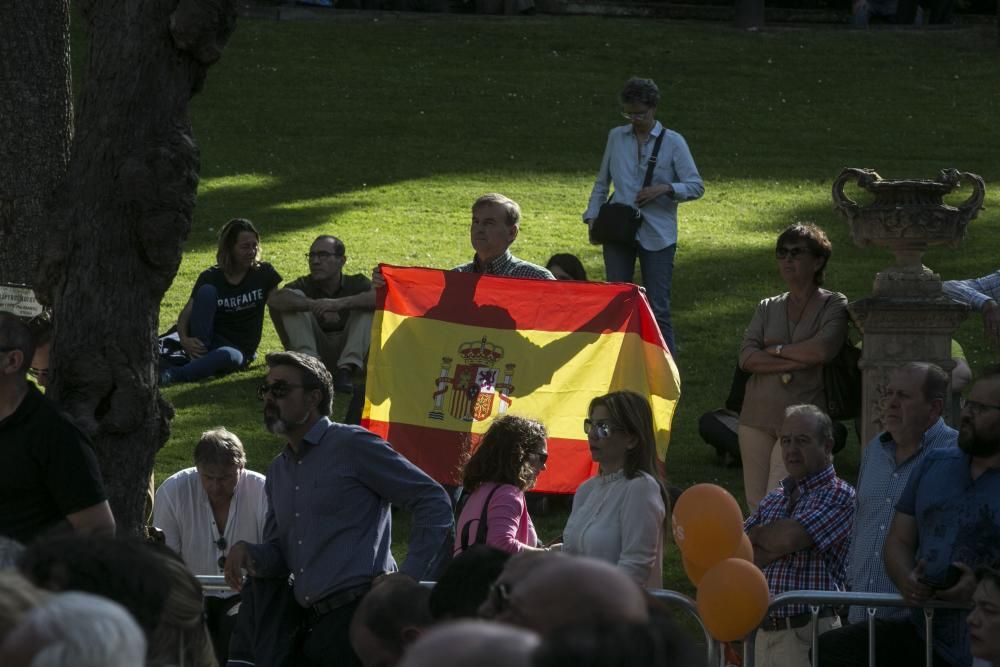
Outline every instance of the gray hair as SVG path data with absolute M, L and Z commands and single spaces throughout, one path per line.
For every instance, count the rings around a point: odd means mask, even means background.
M 657 107 L 660 100 L 660 91 L 653 79 L 637 77 L 632 77 L 625 84 L 620 94 L 620 101 L 624 104 L 632 102 L 639 103 L 651 107 Z
M 799 404 L 790 406 L 786 408 L 784 416 L 786 420 L 790 417 L 800 415 L 812 417 L 816 428 L 816 435 L 820 436 L 822 442 L 833 441 L 833 431 L 832 420 L 825 412 L 815 405 L 809 404 Z
M 491 204 L 496 204 L 500 206 L 504 209 L 506 217 L 505 222 L 508 227 L 515 226 L 519 224 L 521 217 L 521 209 L 517 202 L 502 194 L 498 193 L 488 193 L 479 197 L 472 205 L 472 211 L 475 212 L 480 206 Z
M 8 638 L 8 645 L 38 646 L 30 667 L 140 667 L 145 664 L 146 640 L 142 630 L 127 610 L 116 602 L 92 594 L 77 592 L 67 592 L 54 595 L 47 602 L 28 613 L 21 624 Z
M 929 402 L 938 399 L 945 400 L 948 384 L 950 380 L 949 374 L 935 364 L 924 362 L 909 362 L 897 368 L 896 371 L 925 373 L 921 389 L 924 399 Z
M 246 454 L 242 443 L 236 435 L 225 428 L 220 426 L 203 432 L 194 450 L 194 460 L 196 465 L 204 464 L 211 465 L 234 465 L 238 467 L 245 467 L 246 461 Z

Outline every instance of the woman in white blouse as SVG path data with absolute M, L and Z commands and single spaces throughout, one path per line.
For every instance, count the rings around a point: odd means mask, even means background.
M 658 588 L 662 586 L 663 527 L 668 505 L 668 497 L 656 471 L 653 419 L 649 403 L 642 395 L 629 391 L 619 391 L 594 399 L 591 403 L 584 424 L 593 460 L 599 464 L 599 474 L 583 483 L 577 490 L 563 536 L 562 551 L 592 557 L 616 564 L 643 587 Z

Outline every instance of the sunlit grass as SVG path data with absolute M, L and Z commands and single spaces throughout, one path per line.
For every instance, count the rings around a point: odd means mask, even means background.
M 557 250 L 578 253 L 592 279 L 604 278 L 600 249 L 586 244 L 581 218 L 609 127 L 618 124 L 616 92 L 630 74 L 651 75 L 664 91 L 658 117 L 687 138 L 707 185 L 703 200 L 682 205 L 673 298 L 683 389 L 667 466 L 673 484 L 715 481 L 742 497 L 740 471 L 721 468 L 697 434 L 697 418 L 725 399 L 740 338 L 758 299 L 782 291 L 771 251 L 778 231 L 794 220 L 811 220 L 825 228 L 836 246 L 826 285 L 856 299 L 869 294 L 874 273 L 890 263 L 888 252 L 854 247 L 844 221 L 831 209 L 830 186 L 843 166 L 875 167 L 886 177 L 934 177 L 941 168 L 954 166 L 984 175 L 992 191 L 962 250 L 934 249 L 924 261 L 947 278 L 981 275 L 995 268 L 1000 146 L 1000 88 L 996 84 L 996 51 L 990 31 L 897 32 L 795 29 L 742 33 L 724 26 L 624 19 L 538 17 L 506 20 L 446 16 L 435 20 L 352 20 L 311 23 L 243 21 L 193 106 L 193 121 L 202 156 L 202 187 L 182 267 L 161 308 L 162 329 L 174 320 L 199 272 L 214 262 L 216 232 L 229 217 L 250 217 L 262 231 L 264 256 L 288 281 L 306 272 L 304 253 L 315 234 L 334 233 L 347 242 L 348 271 L 368 273 L 380 262 L 449 268 L 472 258 L 468 238 L 469 204 L 482 192 L 502 191 L 521 203 L 525 220 L 514 254 L 541 263 Z M 211 382 L 166 389 L 178 410 L 171 440 L 156 459 L 158 480 L 188 464 L 198 432 L 220 423 L 234 429 L 248 446 L 250 467 L 263 471 L 281 443 L 263 430 L 253 390 L 262 373 L 260 360 L 250 370 Z M 984 343 L 976 316 L 958 333 L 974 368 L 996 355 Z M 858 445 L 852 442 L 837 467 L 850 480 L 856 473 Z M 565 513 L 538 519 L 545 538 L 559 532 Z M 668 553 L 667 586 L 684 587 L 680 565 Z M 259 353 L 278 348 L 278 340 L 268 321 Z

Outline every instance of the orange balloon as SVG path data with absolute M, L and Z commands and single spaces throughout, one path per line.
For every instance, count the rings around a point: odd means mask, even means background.
M 682 565 L 685 572 L 691 582 L 695 587 L 699 586 L 699 583 L 706 571 L 706 569 L 690 561 L 682 554 Z
M 707 569 L 689 560 L 682 553 L 682 562 L 683 568 L 689 579 L 697 588 Z M 741 559 L 753 563 L 753 547 L 748 536 L 744 533 L 741 541 L 735 552 L 731 557 Z
M 754 562 L 754 556 L 753 547 L 748 535 L 744 532 L 741 542 L 733 556 L 733 557 L 742 559 L 752 563 Z
M 706 570 L 735 553 L 744 534 L 742 513 L 739 505 L 733 496 L 720 486 L 712 484 L 697 484 L 684 491 L 674 506 L 672 520 L 674 538 L 686 559 Z
M 769 592 L 766 579 L 760 569 L 748 561 L 731 557 L 719 563 L 707 571 L 701 579 L 696 598 L 698 612 L 706 628 L 713 637 L 720 641 L 734 641 L 744 637 L 762 622 L 767 612 L 769 603 Z

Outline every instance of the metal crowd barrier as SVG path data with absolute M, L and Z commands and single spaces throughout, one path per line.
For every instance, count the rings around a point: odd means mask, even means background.
M 818 623 L 819 613 L 823 607 L 856 606 L 865 606 L 867 611 L 868 637 L 868 667 L 876 667 L 875 662 L 876 637 L 874 630 L 877 607 L 912 607 L 899 594 L 819 591 L 802 590 L 786 592 L 775 597 L 769 606 L 768 613 L 790 604 L 808 605 L 812 616 L 809 627 L 811 628 L 811 665 L 815 667 L 818 663 L 819 653 L 818 649 L 819 631 Z M 942 601 L 930 601 L 922 606 L 925 624 L 925 667 L 933 667 L 933 631 L 932 624 L 935 609 L 968 609 L 968 606 Z M 744 640 L 744 667 L 754 667 L 754 646 L 759 629 L 755 629 Z
M 865 606 L 867 610 L 868 638 L 868 667 L 875 667 L 875 640 L 874 626 L 877 607 L 912 607 L 899 594 L 840 592 L 803 590 L 786 592 L 775 597 L 769 605 L 768 614 L 787 605 L 798 604 L 808 606 L 812 617 L 811 621 L 812 663 L 813 667 L 818 664 L 819 614 L 823 607 Z M 650 589 L 650 595 L 671 605 L 679 607 L 693 617 L 702 631 L 706 645 L 706 664 L 710 667 L 725 667 L 724 643 L 714 640 L 699 616 L 695 600 L 679 592 L 662 589 Z M 925 667 L 933 667 L 933 618 L 935 609 L 969 609 L 967 605 L 936 601 L 929 601 L 923 608 L 926 638 L 925 655 Z M 231 590 L 223 577 L 218 575 L 197 575 L 205 593 Z M 754 629 L 743 641 L 743 667 L 754 667 L 754 649 L 758 629 Z M 424 585 L 433 586 L 435 582 L 420 582 Z

